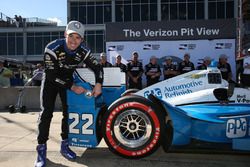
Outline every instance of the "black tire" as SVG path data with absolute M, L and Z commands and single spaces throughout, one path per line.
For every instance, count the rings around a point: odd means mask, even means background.
M 20 112 L 23 113 L 27 113 L 26 110 L 26 106 L 22 106 L 20 109 Z
M 110 150 L 114 153 L 122 157 L 133 159 L 143 158 L 144 157 L 150 155 L 156 151 L 161 144 L 161 135 L 165 130 L 164 119 L 162 119 L 161 114 L 156 108 L 152 102 L 142 97 L 133 95 L 131 96 L 126 96 L 121 98 L 116 101 L 109 107 L 108 112 L 105 113 L 104 118 L 103 130 L 104 138 Z
M 100 108 L 100 111 L 97 117 L 96 129 L 96 133 L 98 142 L 99 143 L 103 137 L 102 124 L 102 122 L 104 115 L 107 111 L 107 107 L 108 106 L 104 105 Z
M 9 105 L 8 108 L 9 112 L 11 113 L 15 113 L 15 106 L 13 105 Z
M 162 133 L 161 138 L 161 144 L 164 151 L 165 152 L 167 153 L 169 150 L 172 144 L 174 130 L 173 129 L 172 123 L 171 119 L 169 115 L 166 111 L 162 104 L 156 97 L 151 94 L 148 97 L 150 101 L 152 101 L 156 106 L 158 111 L 161 111 L 161 115 L 164 120 L 165 124 L 164 133 Z

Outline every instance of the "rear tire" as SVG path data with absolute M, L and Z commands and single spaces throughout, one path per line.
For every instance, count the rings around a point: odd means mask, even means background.
M 20 112 L 23 113 L 27 113 L 26 110 L 26 106 L 22 106 L 20 109 Z
M 104 138 L 110 150 L 114 153 L 120 156 L 127 158 L 131 158 L 135 159 L 142 158 L 151 154 L 155 152 L 161 144 L 161 135 L 165 130 L 164 119 L 162 119 L 160 111 L 156 110 L 156 108 L 152 102 L 142 97 L 133 95 L 131 96 L 126 96 L 119 99 L 113 103 L 105 114 L 104 119 L 103 130 Z

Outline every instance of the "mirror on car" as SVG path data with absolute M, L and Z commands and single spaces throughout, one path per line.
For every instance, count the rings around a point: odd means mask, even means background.
M 235 83 L 233 83 L 229 82 L 228 88 L 220 88 L 214 89 L 213 93 L 216 98 L 219 102 L 228 102 L 230 97 L 232 97 L 233 93 L 234 93 Z

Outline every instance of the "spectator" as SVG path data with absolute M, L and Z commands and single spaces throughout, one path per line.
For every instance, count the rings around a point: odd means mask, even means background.
M 143 72 L 143 67 L 142 63 L 138 61 L 138 58 L 139 56 L 137 52 L 133 52 L 132 55 L 132 61 L 127 64 L 127 70 L 129 86 L 128 86 L 131 90 L 131 88 L 142 89 L 142 77 L 141 79 Z
M 33 71 L 33 77 L 34 77 L 32 81 L 32 86 L 41 86 L 41 82 L 43 77 L 43 72 L 44 72 L 42 64 L 38 63 L 36 66 L 37 69 Z
M 7 60 L 4 60 L 3 65 L 4 67 L 9 68 L 9 64 Z
M 244 56 L 243 65 L 243 73 L 241 75 L 241 82 L 243 86 L 245 86 L 249 87 L 250 85 L 250 47 L 248 50 L 248 54 L 245 58 Z
M 153 85 L 154 84 L 158 82 L 159 82 L 160 77 L 161 73 L 161 71 L 160 67 L 157 63 L 157 58 L 154 56 L 153 55 L 150 59 L 150 63 L 145 66 L 145 73 L 147 81 L 147 86 Z
M 121 62 L 122 59 L 121 55 L 118 54 L 116 57 L 116 64 L 115 62 L 114 67 L 120 67 L 121 71 L 122 72 L 126 72 L 126 65 Z
M 166 58 L 166 65 L 165 63 L 163 68 L 164 72 L 164 79 L 168 79 L 173 77 L 177 75 L 178 75 L 178 73 L 176 65 L 175 66 L 172 62 L 172 56 L 171 58 L 170 56 Z
M 100 55 L 100 63 L 102 67 L 112 67 L 112 64 L 107 61 L 107 57 L 105 53 L 103 51 Z
M 203 64 L 197 67 L 197 70 L 206 70 L 207 68 L 207 66 L 208 68 L 211 63 L 211 58 L 207 56 L 205 58 L 204 56 L 203 63 Z
M 184 53 L 184 60 L 180 63 L 179 64 L 179 71 L 181 74 L 189 72 L 195 69 L 194 65 L 190 60 L 190 56 L 187 52 L 185 55 Z
M 10 78 L 12 77 L 13 73 L 11 70 L 5 67 L 4 66 L 4 62 L 0 60 L 0 86 L 3 87 L 9 87 L 10 85 Z
M 15 17 L 14 17 L 16 21 L 15 22 L 17 29 L 19 27 L 20 19 L 16 14 Z
M 232 79 L 232 73 L 230 64 L 228 63 L 227 62 L 228 57 L 224 54 L 222 54 L 221 56 L 220 54 L 219 60 L 217 68 L 218 66 L 218 68 L 221 72 L 222 77 L 224 80 L 231 81 Z

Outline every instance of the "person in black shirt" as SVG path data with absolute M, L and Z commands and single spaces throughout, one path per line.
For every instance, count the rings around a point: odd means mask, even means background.
M 142 77 L 141 79 L 143 72 L 143 67 L 142 63 L 138 61 L 138 58 L 139 56 L 137 52 L 133 52 L 132 57 L 132 61 L 127 64 L 127 69 L 128 81 L 129 85 L 128 88 L 130 89 L 134 88 L 138 89 L 142 89 Z
M 65 39 L 59 39 L 52 42 L 47 45 L 44 52 L 44 61 L 45 69 L 41 87 L 40 97 L 41 101 L 41 111 L 38 123 L 38 133 L 37 140 L 38 144 L 36 148 L 38 155 L 35 165 L 40 167 L 46 165 L 46 153 L 47 147 L 46 143 L 48 139 L 51 120 L 53 116 L 54 107 L 57 95 L 59 94 L 62 103 L 63 117 L 61 125 L 61 136 L 62 140 L 60 153 L 66 158 L 71 160 L 76 158 L 76 154 L 69 148 L 68 133 L 69 130 L 68 125 L 68 117 L 67 94 L 67 90 L 71 90 L 77 94 L 81 94 L 87 92 L 83 87 L 75 85 L 73 78 L 73 73 L 76 69 L 77 65 L 83 62 L 94 72 L 96 83 L 91 94 L 96 97 L 101 94 L 102 89 L 101 87 L 103 80 L 103 72 L 102 68 L 97 61 L 93 56 L 88 48 L 83 44 L 84 28 L 80 22 L 76 21 L 70 21 L 66 27 L 65 35 Z
M 107 61 L 107 57 L 105 53 L 103 51 L 100 55 L 100 63 L 102 67 L 112 67 L 112 64 Z
M 211 58 L 207 56 L 206 57 L 205 56 L 203 60 L 203 64 L 202 64 L 196 68 L 198 69 L 196 70 L 206 70 L 207 68 L 211 63 Z
M 187 52 L 185 55 L 184 53 L 184 60 L 180 63 L 179 64 L 179 70 L 180 74 L 186 73 L 191 71 L 195 69 L 194 65 L 190 60 L 190 56 Z
M 126 67 L 127 69 L 126 65 L 121 62 L 122 58 L 121 55 L 118 54 L 116 57 L 116 64 L 115 62 L 114 67 L 120 67 L 121 71 L 122 72 L 126 72 Z
M 157 58 L 154 56 L 153 55 L 150 59 L 150 63 L 145 66 L 145 73 L 147 81 L 147 86 L 153 85 L 154 84 L 158 82 L 159 82 L 160 77 L 161 73 L 161 71 L 160 67 L 157 63 Z
M 217 66 L 218 68 L 221 72 L 222 77 L 224 80 L 231 81 L 232 79 L 232 73 L 230 64 L 228 63 L 227 62 L 228 57 L 226 55 L 222 54 L 223 55 L 220 55 L 218 66 Z
M 172 56 L 171 58 L 170 56 L 166 58 L 166 65 L 165 63 L 163 67 L 164 73 L 164 80 L 167 79 L 171 78 L 177 75 L 178 75 L 178 73 L 176 65 L 175 66 L 172 62 Z

